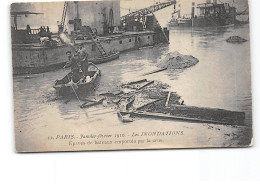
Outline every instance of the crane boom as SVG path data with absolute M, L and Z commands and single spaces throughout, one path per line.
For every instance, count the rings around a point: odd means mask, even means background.
M 128 14 L 121 17 L 121 24 L 125 23 L 128 18 L 132 18 L 136 19 L 134 18 L 141 19 L 139 18 L 150 14 L 165 8 L 172 5 L 176 4 L 176 0 L 168 0 L 170 1 L 160 3 L 150 6 L 151 7 L 141 9 L 134 12 L 132 12 Z
M 65 21 L 67 12 L 68 1 L 67 3 L 65 0 L 64 5 L 61 21 L 59 27 L 59 32 L 63 32 L 64 28 Z

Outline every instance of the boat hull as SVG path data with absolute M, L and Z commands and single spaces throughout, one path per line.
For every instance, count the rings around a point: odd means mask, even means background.
M 100 64 L 105 63 L 110 61 L 115 60 L 119 58 L 119 52 L 115 52 L 117 53 L 114 53 L 106 57 L 93 58 L 89 59 L 89 61 L 95 64 Z
M 169 21 L 169 25 L 168 23 L 169 27 L 191 27 L 192 25 L 192 20 L 190 19 L 187 19 L 183 20 L 180 21 L 178 20 L 172 20 L 170 23 Z
M 66 53 L 68 51 L 74 51 L 70 46 L 64 45 L 53 47 L 44 47 L 39 45 L 29 44 L 17 44 L 12 46 L 13 75 L 41 73 L 50 71 L 62 68 L 68 61 Z M 111 53 L 115 50 L 121 53 L 122 52 L 128 51 L 144 47 L 153 45 L 157 42 L 156 38 L 156 33 L 152 31 L 146 31 L 142 32 L 126 33 L 104 37 L 99 37 L 100 41 L 107 53 Z M 85 48 L 90 58 L 95 58 L 92 63 L 98 64 L 111 61 L 118 58 L 120 54 L 112 54 L 104 59 L 101 57 L 99 52 L 91 40 L 75 40 L 75 46 L 81 46 Z M 135 41 L 138 39 L 142 40 L 139 42 Z
M 228 18 L 226 19 L 219 19 L 215 18 L 217 19 L 211 18 L 198 18 L 196 19 L 192 19 L 192 26 L 195 27 L 219 27 L 223 26 L 234 25 L 235 23 L 235 19 Z
M 87 82 L 70 83 L 64 84 L 56 84 L 60 81 L 64 80 L 64 79 L 56 81 L 53 87 L 55 88 L 57 96 L 68 96 L 77 95 L 77 97 L 82 96 L 88 96 L 93 94 L 97 86 L 101 75 L 101 71 L 99 70 L 97 71 L 91 71 L 96 73 L 92 76 L 92 77 L 91 81 Z

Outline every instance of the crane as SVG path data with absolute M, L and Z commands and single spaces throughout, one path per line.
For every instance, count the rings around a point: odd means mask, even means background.
M 61 21 L 59 25 L 58 24 L 59 30 L 59 32 L 63 32 L 64 30 L 64 28 L 66 17 L 67 12 L 68 2 L 67 3 L 65 0 L 64 5 Z
M 147 8 L 144 8 L 130 13 L 121 17 L 121 24 L 124 25 L 127 21 L 127 19 L 135 19 L 139 20 L 144 19 L 144 17 L 150 14 L 165 8 L 172 5 L 176 4 L 176 0 L 168 0 L 170 1 L 158 3 Z

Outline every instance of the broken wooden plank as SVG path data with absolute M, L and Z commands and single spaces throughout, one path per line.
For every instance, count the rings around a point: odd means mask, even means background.
M 140 90 L 154 83 L 154 81 L 151 81 L 138 88 L 136 89 L 139 90 Z
M 171 94 L 171 92 L 169 91 L 166 102 L 165 106 L 167 107 L 168 106 Z
M 172 114 L 177 115 L 175 114 L 181 115 L 185 115 L 195 117 L 202 117 L 205 119 L 214 119 L 220 121 L 225 121 L 234 122 L 240 124 L 241 124 L 244 122 L 245 118 L 245 113 L 243 112 L 232 111 L 221 109 L 212 108 L 198 107 L 182 105 L 172 105 L 167 108 L 168 113 L 170 111 Z
M 147 82 L 147 79 L 142 79 L 143 80 L 133 81 L 133 82 L 129 82 L 126 84 L 125 85 L 133 85 L 133 84 L 143 83 L 143 82 Z M 124 86 L 124 85 L 123 86 Z
M 81 108 L 87 108 L 98 105 L 102 104 L 105 99 L 106 98 L 103 98 L 98 101 L 94 102 L 86 102 L 79 107 Z
M 124 98 L 122 97 L 119 98 L 110 100 L 114 103 L 116 104 L 120 104 L 118 103 Z
M 191 117 L 176 115 L 171 114 L 155 113 L 139 111 L 134 111 L 136 112 L 121 112 L 121 114 L 129 114 L 133 117 L 140 117 L 149 118 L 171 120 L 175 120 L 188 121 L 192 123 L 196 122 L 201 123 L 210 123 L 214 124 L 231 125 L 243 125 L 243 123 L 239 122 L 231 122 L 227 120 L 222 120 L 206 119 L 202 117 Z
M 128 110 L 131 106 L 132 108 L 133 103 L 135 99 L 135 97 L 136 96 L 132 95 L 128 97 L 120 100 L 118 104 L 119 108 L 122 110 Z
M 127 99 L 126 108 L 127 111 L 133 104 L 135 100 L 135 96 L 134 95 L 132 96 L 131 97 Z
M 133 122 L 133 118 L 130 118 L 130 116 L 131 115 L 127 114 L 122 115 L 121 112 L 118 112 L 117 114 L 119 119 L 124 123 Z
M 142 99 L 146 101 L 147 102 L 145 102 L 140 105 L 140 100 L 141 98 L 136 98 L 137 103 L 133 105 L 136 110 L 139 110 L 147 106 L 155 103 L 162 100 L 163 99 L 148 99 L 142 98 Z
M 160 72 L 167 70 L 167 68 L 160 68 L 162 69 L 157 69 L 147 73 L 143 74 L 143 76 L 149 75 Z
M 124 88 L 128 88 L 136 90 L 140 90 L 154 83 L 154 81 L 148 81 L 145 79 L 143 80 L 141 80 L 136 82 L 132 82 L 122 86 Z
M 94 103 L 98 101 L 98 100 L 86 98 L 85 97 L 84 101 L 89 102 L 94 102 Z

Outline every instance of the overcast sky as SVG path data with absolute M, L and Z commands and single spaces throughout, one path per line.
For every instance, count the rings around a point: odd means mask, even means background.
M 24 28 L 29 23 L 33 29 L 33 27 L 38 27 L 42 25 L 46 26 L 50 26 L 55 32 L 57 29 L 57 21 L 61 20 L 64 2 L 48 2 L 46 3 L 25 3 L 13 4 L 11 7 L 12 11 L 28 11 L 44 13 L 43 15 L 30 15 L 27 17 L 24 16 L 18 17 L 19 27 Z M 120 5 L 121 16 L 129 13 L 129 8 L 131 12 L 132 11 L 144 8 L 154 4 L 157 2 L 164 2 L 168 0 L 121 0 Z M 169 7 L 155 13 L 156 16 L 162 26 L 166 26 L 167 22 L 171 19 L 171 14 L 173 10 L 173 6 Z M 244 10 L 248 3 L 247 0 L 235 0 L 236 4 L 234 5 L 240 10 Z M 182 4 L 194 2 L 198 3 L 200 2 L 204 2 L 207 0 L 181 0 Z M 233 0 L 220 0 L 223 2 L 233 2 Z

